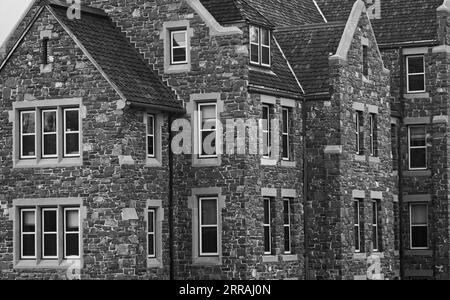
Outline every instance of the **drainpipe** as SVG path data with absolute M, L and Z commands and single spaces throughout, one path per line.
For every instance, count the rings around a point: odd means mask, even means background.
M 403 160 L 402 149 L 401 145 L 400 138 L 401 127 L 403 126 L 404 108 L 404 100 L 403 96 L 404 90 L 404 71 L 403 48 L 399 46 L 399 54 L 400 76 L 400 93 L 399 98 L 400 102 L 401 116 L 397 132 L 398 146 L 397 144 L 398 152 L 398 187 L 399 193 L 398 197 L 399 203 L 399 259 L 400 279 L 404 279 L 404 265 L 403 260 L 404 256 L 403 237 L 403 188 L 402 184 L 403 172 Z
M 307 132 L 306 123 L 307 125 L 306 97 L 303 97 L 302 102 L 302 117 L 303 133 L 302 131 L 304 149 L 303 154 L 303 195 L 304 203 L 303 207 L 304 217 L 304 253 L 305 275 L 305 280 L 310 280 L 309 252 L 309 245 L 308 222 L 308 192 L 307 188 L 308 184 L 308 173 L 307 150 Z
M 168 194 L 169 200 L 169 248 L 170 270 L 170 279 L 171 281 L 175 279 L 174 264 L 174 218 L 173 213 L 174 209 L 173 196 L 173 183 L 174 177 L 172 140 L 172 123 L 174 115 L 175 114 L 169 113 L 168 118 L 168 123 L 169 145 L 168 161 L 169 167 L 169 180 L 168 184 L 169 196 Z

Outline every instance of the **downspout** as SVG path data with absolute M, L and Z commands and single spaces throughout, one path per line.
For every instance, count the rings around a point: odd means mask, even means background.
M 175 279 L 174 264 L 174 218 L 173 214 L 174 210 L 173 195 L 173 186 L 174 176 L 172 142 L 172 123 L 174 114 L 169 112 L 168 123 L 169 145 L 168 149 L 169 149 L 168 157 L 169 169 L 169 180 L 168 184 L 169 192 L 168 198 L 169 196 L 169 251 L 170 269 L 169 274 L 171 282 Z
M 403 126 L 404 108 L 404 99 L 403 95 L 404 91 L 404 71 L 403 48 L 399 46 L 399 54 L 400 76 L 400 91 L 399 95 L 400 105 L 401 112 L 400 113 L 401 117 L 397 131 L 397 137 L 398 143 L 397 147 L 398 155 L 398 187 L 399 193 L 398 197 L 399 203 L 399 259 L 400 279 L 404 279 L 404 265 L 403 260 L 404 256 L 403 237 L 403 188 L 402 184 L 403 172 L 403 160 L 402 149 L 400 139 L 401 127 Z
M 303 196 L 304 202 L 303 206 L 304 218 L 304 253 L 305 275 L 305 280 L 310 280 L 309 252 L 309 245 L 308 222 L 308 206 L 309 208 L 308 199 L 308 188 L 307 190 L 308 182 L 308 174 L 307 151 L 307 129 L 306 125 L 307 115 L 306 106 L 307 100 L 306 102 L 306 97 L 303 97 L 302 102 L 302 113 L 303 133 L 302 131 L 304 149 L 303 152 Z

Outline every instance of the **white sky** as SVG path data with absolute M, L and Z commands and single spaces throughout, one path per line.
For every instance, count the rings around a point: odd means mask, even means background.
M 10 32 L 15 26 L 23 14 L 26 9 L 30 4 L 33 0 L 0 0 L 0 45 L 2 45 L 5 39 L 6 39 Z

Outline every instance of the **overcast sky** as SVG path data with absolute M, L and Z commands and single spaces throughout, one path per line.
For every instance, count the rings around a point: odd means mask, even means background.
M 16 24 L 19 20 L 26 9 L 30 4 L 33 0 L 0 0 L 0 45 L 2 45 L 5 39 Z

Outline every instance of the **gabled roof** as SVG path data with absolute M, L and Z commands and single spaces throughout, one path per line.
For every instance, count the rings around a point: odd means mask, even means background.
M 46 6 L 64 28 L 121 96 L 125 100 L 133 103 L 150 105 L 163 109 L 182 111 L 182 105 L 176 98 L 175 94 L 164 84 L 162 80 L 142 57 L 124 34 L 102 10 L 83 6 L 83 15 L 82 19 L 69 20 L 67 16 L 67 5 L 58 1 L 50 0 Z
M 243 20 L 247 20 L 260 25 L 265 20 L 276 27 L 280 27 L 300 25 L 316 23 L 323 23 L 324 21 L 322 16 L 314 3 L 314 0 L 287 0 L 283 1 L 277 0 L 201 0 L 201 2 L 210 12 L 216 19 L 221 24 L 229 23 Z
M 330 81 L 329 57 L 336 53 L 345 29 L 346 23 L 342 22 L 331 22 L 322 24 L 299 26 L 295 28 L 288 28 L 277 31 L 276 36 L 279 43 L 304 89 L 306 94 L 329 93 Z
M 380 45 L 427 41 L 433 41 L 437 40 L 437 24 L 436 11 L 439 6 L 441 6 L 444 0 L 381 0 L 381 19 L 372 19 L 371 21 L 377 40 Z M 347 20 L 355 0 L 316 0 L 328 21 Z M 368 7 L 373 4 L 367 4 Z

